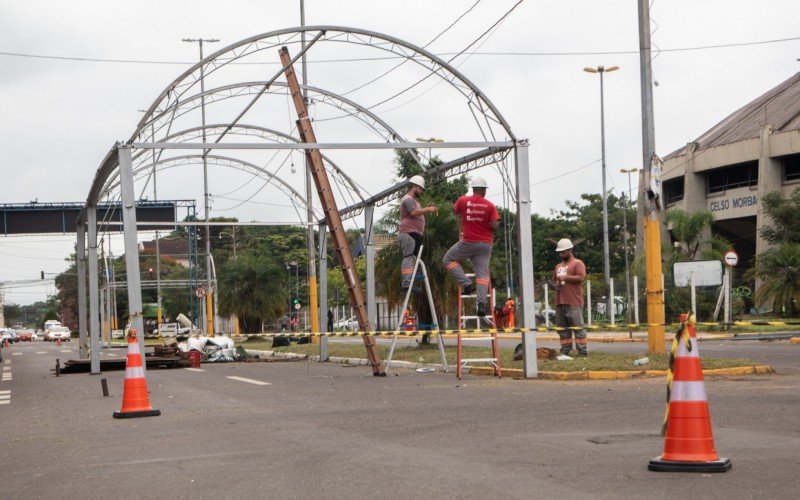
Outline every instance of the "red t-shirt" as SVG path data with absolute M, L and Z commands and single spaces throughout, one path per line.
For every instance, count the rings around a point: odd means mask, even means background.
M 461 240 L 469 242 L 482 242 L 493 243 L 493 233 L 489 222 L 499 220 L 499 214 L 493 203 L 482 196 L 475 195 L 465 196 L 460 197 L 455 203 L 453 209 L 455 213 L 460 215 L 461 225 Z

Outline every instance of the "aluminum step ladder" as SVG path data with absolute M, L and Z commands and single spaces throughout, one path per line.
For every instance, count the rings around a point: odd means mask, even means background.
M 499 345 L 496 331 L 489 336 L 467 337 L 460 331 L 457 336 L 457 347 L 456 372 L 457 378 L 461 380 L 463 369 L 474 363 L 490 364 L 493 368 L 495 376 L 501 377 L 501 368 L 499 352 Z M 495 301 L 495 292 L 493 288 L 488 291 L 487 316 L 481 317 L 476 314 L 464 314 L 466 307 L 477 308 L 477 291 L 472 294 L 463 294 L 463 288 L 459 285 L 458 292 L 458 323 L 461 330 L 469 329 L 469 323 L 474 321 L 474 329 L 481 330 L 483 326 L 494 330 L 493 310 Z M 492 357 L 482 358 L 463 358 L 463 342 L 485 341 L 491 340 Z M 471 279 L 475 278 L 475 273 L 467 273 L 466 276 Z
M 426 266 L 422 260 L 421 256 L 424 245 L 420 245 L 412 272 L 413 280 L 406 293 L 401 311 L 406 311 L 414 285 L 419 280 L 424 281 L 425 291 L 433 322 L 432 326 L 437 332 L 437 340 L 441 363 L 444 372 L 447 373 L 449 370 L 445 353 L 443 338 L 435 308 Z M 388 372 L 396 346 L 401 324 L 398 323 L 388 354 L 384 362 L 385 370 Z M 418 268 L 421 272 L 418 275 Z

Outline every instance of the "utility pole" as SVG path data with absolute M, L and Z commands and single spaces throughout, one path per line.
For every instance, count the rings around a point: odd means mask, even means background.
M 315 216 L 313 211 L 312 180 L 311 164 L 308 159 L 308 155 L 304 155 L 305 163 L 305 176 L 307 219 L 307 252 L 308 262 L 307 271 L 309 290 L 309 308 L 311 320 L 311 331 L 316 333 L 321 331 L 319 323 L 316 266 L 316 253 L 314 231 Z M 306 44 L 306 35 L 304 30 L 301 34 L 301 49 L 303 53 L 301 59 L 303 94 L 303 99 L 307 107 L 309 103 L 307 91 L 307 65 L 305 52 Z M 304 0 L 300 0 L 300 15 L 301 27 L 305 27 L 305 13 Z M 318 342 L 318 337 L 312 337 L 312 342 Z M 321 306 L 326 307 L 327 303 Z
M 638 0 L 640 55 L 640 73 L 642 120 L 643 172 L 647 188 L 645 205 L 644 221 L 646 272 L 646 285 L 648 332 L 648 344 L 649 352 L 658 353 L 665 353 L 664 325 L 665 321 L 664 294 L 662 279 L 661 242 L 660 233 L 661 164 L 655 153 L 653 94 L 651 59 L 649 0 Z
M 606 298 L 606 309 L 608 317 L 612 318 L 615 313 L 613 298 L 611 294 L 610 259 L 609 242 L 606 173 L 605 135 L 604 126 L 604 73 L 618 70 L 619 66 L 612 66 L 607 68 L 601 65 L 595 68 L 585 67 L 584 71 L 590 73 L 599 73 L 600 77 L 600 96 L 601 118 L 601 153 L 602 175 L 602 205 L 603 239 L 604 271 L 604 278 L 607 289 Z
M 209 337 L 214 335 L 213 319 L 215 311 L 213 310 L 211 293 L 213 289 L 212 285 L 211 266 L 211 249 L 209 215 L 209 199 L 207 158 L 208 150 L 204 150 L 203 157 L 204 201 L 205 239 L 207 287 L 206 294 L 206 333 Z M 204 86 L 204 66 L 200 66 L 201 115 L 202 137 L 203 144 L 207 142 L 206 132 L 205 128 L 206 124 L 205 107 Z M 187 38 L 181 41 L 192 43 L 197 42 L 199 45 L 199 53 L 201 62 L 204 58 L 203 47 L 203 43 L 212 43 L 219 42 L 219 39 Z

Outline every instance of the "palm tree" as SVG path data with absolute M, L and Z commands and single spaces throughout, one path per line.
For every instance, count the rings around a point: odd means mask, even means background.
M 786 316 L 793 316 L 798 309 L 798 304 L 800 300 L 800 243 L 787 243 L 779 247 L 772 248 L 756 256 L 755 266 L 748 274 L 752 277 L 761 279 L 762 283 L 755 296 L 756 302 L 760 308 L 764 304 L 772 303 L 774 311 L 782 310 Z
M 701 210 L 690 213 L 680 209 L 671 209 L 666 212 L 665 216 L 674 239 L 680 243 L 680 251 L 675 260 L 695 260 L 701 244 L 708 242 L 702 241 L 703 231 L 713 223 L 714 217 L 710 211 L 706 210 Z
M 285 272 L 282 264 L 275 259 L 262 254 L 244 253 L 225 263 L 220 270 L 219 285 L 219 313 L 226 316 L 234 314 L 238 316 L 246 331 L 259 331 L 263 320 L 277 317 L 285 311 L 289 297 L 289 292 L 283 279 L 277 277 L 283 277 Z

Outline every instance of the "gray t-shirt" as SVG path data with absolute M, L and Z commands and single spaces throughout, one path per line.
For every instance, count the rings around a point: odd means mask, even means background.
M 421 208 L 419 201 L 411 195 L 407 194 L 401 199 L 400 209 L 401 215 L 401 219 L 399 228 L 399 232 L 404 233 L 417 233 L 421 235 L 424 233 L 425 225 L 425 220 L 424 215 L 411 216 L 410 214 L 413 210 Z

